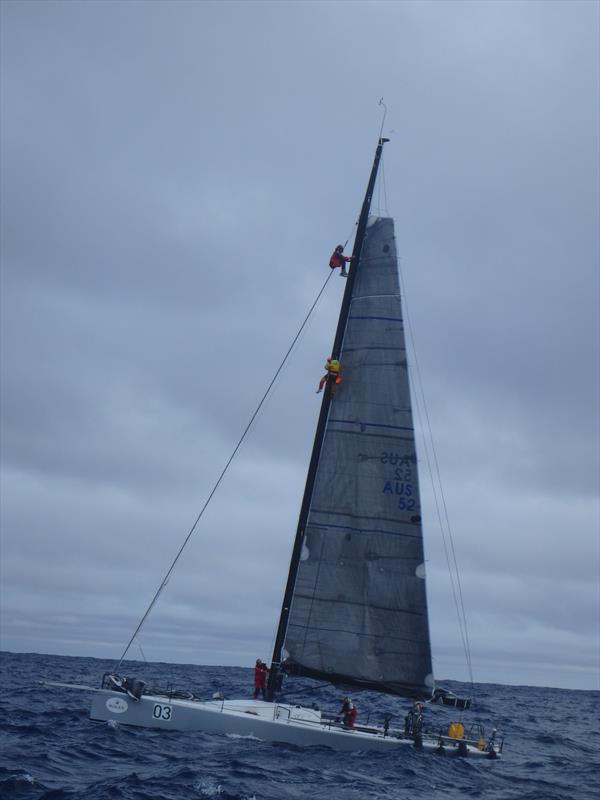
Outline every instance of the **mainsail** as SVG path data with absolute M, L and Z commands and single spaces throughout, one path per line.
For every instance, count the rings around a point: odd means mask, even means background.
M 273 661 L 298 674 L 413 697 L 431 696 L 433 684 L 426 597 L 424 557 L 416 455 L 393 221 L 389 218 L 367 218 L 381 147 L 380 141 L 358 228 L 352 265 L 332 354 L 341 361 L 342 382 L 333 398 L 330 391 L 324 399 L 301 513 L 292 564 Z

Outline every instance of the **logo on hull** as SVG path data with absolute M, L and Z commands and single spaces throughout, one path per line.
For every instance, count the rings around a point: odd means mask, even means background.
M 121 698 L 111 697 L 106 702 L 106 706 L 108 710 L 114 713 L 120 714 L 126 712 L 128 709 L 128 704 L 126 700 Z

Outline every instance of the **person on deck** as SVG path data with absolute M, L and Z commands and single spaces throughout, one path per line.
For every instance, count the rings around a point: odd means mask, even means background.
M 329 266 L 333 269 L 340 267 L 341 268 L 340 277 L 347 277 L 348 274 L 346 270 L 346 263 L 352 261 L 352 257 L 343 256 L 343 245 L 338 245 L 335 249 L 330 259 Z
M 423 724 L 423 707 L 420 701 L 414 701 L 412 706 L 405 719 L 405 735 L 410 736 L 421 735 Z
M 339 361 L 336 359 L 328 358 L 325 364 L 326 374 L 321 379 L 316 393 L 320 393 L 322 391 L 327 380 L 331 377 L 332 386 L 331 391 L 331 395 L 334 395 L 336 387 L 341 383 L 342 379 L 340 373 L 341 366 Z
M 257 699 L 261 692 L 263 699 L 266 699 L 266 680 L 269 669 L 265 663 L 260 658 L 256 660 L 254 684 L 254 699 Z
M 345 697 L 343 701 L 342 707 L 338 713 L 338 716 L 342 716 L 342 721 L 345 728 L 353 729 L 356 718 L 358 713 L 356 708 L 349 697 Z

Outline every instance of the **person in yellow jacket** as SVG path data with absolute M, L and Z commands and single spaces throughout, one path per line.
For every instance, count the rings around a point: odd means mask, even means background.
M 336 359 L 328 358 L 325 364 L 326 374 L 321 379 L 318 386 L 317 393 L 322 391 L 327 380 L 331 377 L 331 395 L 333 396 L 337 387 L 342 381 L 340 370 L 341 366 L 339 361 Z

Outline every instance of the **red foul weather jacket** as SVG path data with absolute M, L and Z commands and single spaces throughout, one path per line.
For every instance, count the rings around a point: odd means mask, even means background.
M 342 267 L 345 263 L 350 261 L 352 258 L 345 256 L 337 251 L 334 252 L 330 260 L 329 265 L 333 270 L 333 268 Z
M 265 663 L 255 666 L 255 688 L 261 688 L 265 686 L 266 676 L 269 670 Z

